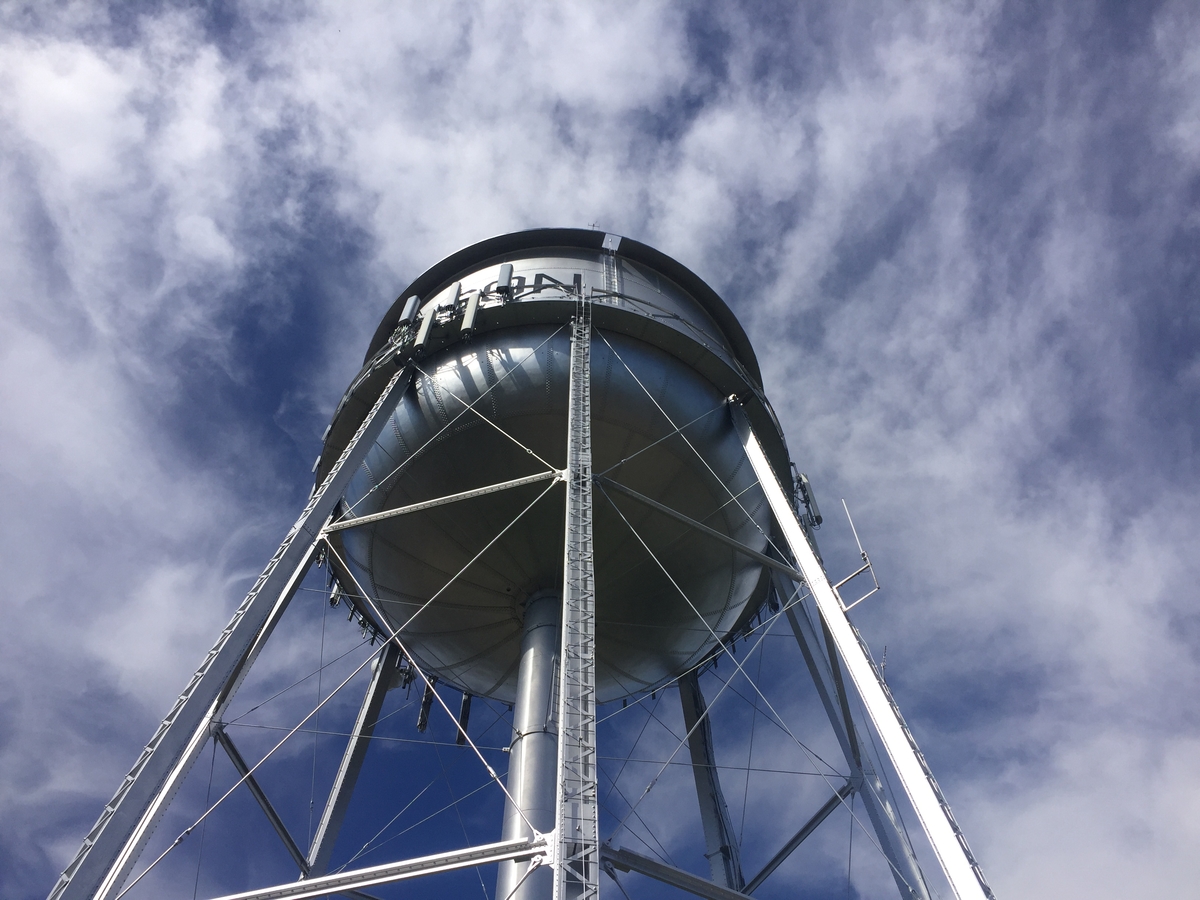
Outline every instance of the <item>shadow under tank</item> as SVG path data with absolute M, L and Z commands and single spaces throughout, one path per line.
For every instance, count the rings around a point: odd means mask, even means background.
M 373 591 L 419 665 L 463 691 L 511 703 L 515 695 L 525 601 L 541 590 L 561 590 L 564 534 L 564 485 L 543 481 L 342 532 L 348 563 L 361 583 Z M 365 515 L 565 467 L 570 345 L 569 328 L 534 324 L 485 334 L 420 361 L 419 373 L 344 496 L 353 516 Z M 594 489 L 598 701 L 606 702 L 653 688 L 694 666 L 716 645 L 708 626 L 723 638 L 754 613 L 766 590 L 762 565 L 599 481 Z M 639 339 L 598 330 L 592 340 L 592 471 L 703 523 L 760 552 L 766 551 L 769 516 L 721 392 L 681 360 Z M 485 547 L 487 551 L 447 588 L 442 588 Z

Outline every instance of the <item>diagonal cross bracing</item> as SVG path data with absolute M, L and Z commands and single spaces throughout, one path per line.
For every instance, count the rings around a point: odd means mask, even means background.
M 634 871 L 708 900 L 745 900 L 747 894 L 713 883 L 691 873 L 663 863 L 624 848 L 612 848 L 606 845 L 601 852 L 603 861 L 622 871 Z
M 478 418 L 542 464 L 550 467 L 548 462 L 527 445 L 519 440 L 493 420 L 479 412 L 475 407 L 480 397 L 468 403 L 451 391 L 447 391 L 446 395 L 457 401 L 464 407 L 463 412 L 471 412 Z M 417 370 L 428 380 L 432 382 L 433 378 L 418 367 Z
M 213 730 L 213 737 L 221 745 L 240 776 L 261 808 L 303 875 L 308 875 L 309 865 L 303 853 L 298 846 L 242 756 L 221 726 L 217 725 Z
M 863 753 L 855 720 L 851 713 L 843 679 L 832 664 L 837 660 L 836 645 L 821 640 L 803 604 L 788 607 L 785 612 L 827 715 L 839 742 L 856 787 L 879 841 L 879 848 L 888 861 L 902 897 L 929 898 L 929 892 L 906 830 L 870 755 Z M 821 623 L 823 633 L 828 634 L 828 629 Z M 828 647 L 829 656 L 821 650 Z
M 744 886 L 744 892 L 750 894 L 760 886 L 816 829 L 854 790 L 854 780 L 850 779 L 817 811 L 755 876 Z
M 718 530 L 714 529 L 611 479 L 598 475 L 595 480 L 600 483 L 602 488 L 609 487 L 711 538 L 724 544 L 764 565 L 797 579 L 801 574 L 789 565 L 751 548 Z
M 521 366 L 513 366 L 485 390 L 476 397 L 411 454 L 394 468 L 350 507 L 350 512 L 378 489 L 400 474 L 410 462 L 419 457 L 457 422 L 463 416 L 481 402 L 512 375 L 521 370 Z M 559 334 L 564 326 L 561 326 L 543 340 L 531 353 L 535 355 L 548 343 Z M 410 380 L 414 367 L 406 369 Z
M 160 725 L 51 892 L 50 900 L 107 900 L 115 895 L 207 738 L 210 724 L 218 719 L 281 616 L 314 556 L 315 539 L 340 499 L 347 483 L 382 429 L 387 416 L 380 411 L 394 403 L 411 381 L 411 369 L 403 368 L 393 376 L 317 490 L 195 674 Z

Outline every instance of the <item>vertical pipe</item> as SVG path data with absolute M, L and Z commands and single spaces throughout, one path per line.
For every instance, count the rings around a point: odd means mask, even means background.
M 558 745 L 556 680 L 559 650 L 561 599 L 556 591 L 542 591 L 532 596 L 526 604 L 507 786 L 513 801 L 506 803 L 502 840 L 532 836 L 525 818 L 541 833 L 553 831 L 556 817 L 556 776 Z M 553 871 L 543 866 L 524 877 L 530 863 L 506 861 L 499 863 L 495 900 L 549 900 L 553 892 Z

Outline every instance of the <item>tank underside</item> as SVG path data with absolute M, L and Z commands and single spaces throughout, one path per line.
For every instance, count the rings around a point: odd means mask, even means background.
M 512 702 L 515 689 L 525 599 L 540 591 L 562 587 L 564 486 L 544 481 L 344 531 L 348 562 L 364 585 L 371 585 L 393 627 L 400 626 L 416 662 L 466 692 Z M 569 342 L 567 330 L 545 325 L 509 329 L 457 344 L 420 363 L 421 374 L 393 412 L 391 421 L 345 495 L 352 515 L 365 515 L 565 467 Z M 714 632 L 724 637 L 755 609 L 765 589 L 759 564 L 600 480 L 595 491 L 598 692 L 602 703 L 652 688 L 699 662 L 715 646 Z M 599 333 L 592 343 L 593 471 L 763 552 L 770 519 L 720 391 L 674 357 L 633 338 Z

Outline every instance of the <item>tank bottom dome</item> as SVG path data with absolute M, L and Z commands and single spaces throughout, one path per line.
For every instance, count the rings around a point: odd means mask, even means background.
M 755 612 L 766 591 L 762 565 L 614 488 L 607 478 L 702 523 L 758 551 L 766 551 L 769 515 L 720 391 L 682 361 L 638 339 L 599 331 L 592 340 L 592 456 L 595 476 L 593 526 L 596 587 L 597 695 L 602 703 L 654 688 L 697 664 L 716 644 L 711 632 L 725 636 Z M 420 666 L 463 691 L 512 703 L 516 686 L 525 601 L 540 591 L 562 589 L 566 488 L 549 479 L 340 532 L 351 571 L 379 599 L 386 616 Z M 366 515 L 565 467 L 570 344 L 568 329 L 541 324 L 490 333 L 426 359 L 344 496 L 352 516 Z

